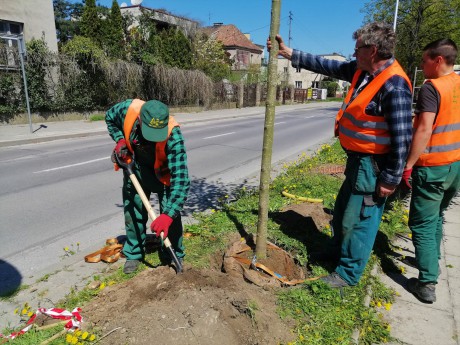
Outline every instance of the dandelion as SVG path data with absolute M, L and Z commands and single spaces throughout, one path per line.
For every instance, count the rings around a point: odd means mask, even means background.
M 88 337 L 89 333 L 85 331 L 82 335 L 81 338 L 84 340 Z
M 384 305 L 385 309 L 389 311 L 391 308 L 392 304 L 390 303 L 385 303 Z
M 66 341 L 67 343 L 71 343 L 73 338 L 73 335 L 69 333 L 66 335 Z
M 216 211 L 213 209 L 211 209 L 211 213 L 215 213 Z
M 402 274 L 405 274 L 406 272 L 405 268 L 403 266 L 399 266 L 399 269 Z
M 377 302 L 377 307 L 380 307 L 378 308 L 382 307 L 382 305 L 380 301 Z
M 97 337 L 93 334 L 91 334 L 90 338 L 89 336 L 89 341 L 94 341 L 96 338 Z
M 17 308 L 14 310 L 14 314 L 18 314 L 19 312 L 19 308 Z
M 409 232 L 408 237 L 412 239 L 412 233 L 410 233 Z
M 100 290 L 103 290 L 106 286 L 106 284 L 105 283 L 101 283 L 99 287 Z

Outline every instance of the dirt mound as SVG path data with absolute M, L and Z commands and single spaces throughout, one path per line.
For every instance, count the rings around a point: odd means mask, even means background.
M 98 297 L 85 307 L 82 313 L 87 327 L 99 327 L 104 335 L 112 330 L 117 329 L 105 338 L 101 340 L 100 344 L 201 344 L 272 344 L 285 343 L 293 339 L 293 334 L 289 330 L 294 326 L 280 319 L 276 312 L 276 297 L 273 289 L 263 289 L 239 279 L 235 279 L 217 270 L 197 270 L 186 266 L 184 272 L 178 275 L 170 267 L 161 267 L 145 271 L 125 283 L 107 288 Z
M 174 269 L 167 267 L 160 267 L 144 271 L 125 283 L 111 286 L 103 290 L 100 295 L 83 308 L 84 326 L 88 328 L 97 327 L 104 335 L 113 331 L 98 343 L 103 344 L 166 344 L 196 345 L 272 344 L 287 343 L 297 338 L 291 331 L 294 327 L 293 321 L 280 319 L 276 311 L 277 307 L 276 290 L 295 287 L 279 287 L 279 281 L 265 277 L 271 284 L 257 283 L 252 275 L 261 273 L 240 265 L 234 270 L 224 263 L 228 273 L 221 272 L 223 253 L 210 260 L 214 268 L 198 270 L 185 265 L 183 274 L 176 275 Z M 315 244 L 312 238 L 322 234 L 317 230 L 328 224 L 330 216 L 321 204 L 300 203 L 292 205 L 272 215 L 287 235 L 298 238 L 308 247 Z M 293 259 L 288 255 L 281 256 L 281 250 L 275 250 L 261 263 L 289 279 L 302 278 L 309 275 L 304 268 L 285 266 Z M 229 249 L 236 245 L 233 251 L 244 259 L 250 260 L 252 251 L 240 250 L 232 239 Z M 237 236 L 233 239 L 237 242 L 241 239 Z

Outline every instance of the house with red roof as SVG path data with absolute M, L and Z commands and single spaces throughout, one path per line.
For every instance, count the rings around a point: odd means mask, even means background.
M 221 42 L 233 63 L 232 68 L 234 70 L 248 70 L 251 65 L 261 65 L 263 57 L 263 46 L 254 44 L 247 35 L 243 34 L 236 26 L 231 24 L 227 25 L 220 23 L 214 23 L 214 25 L 209 27 L 205 27 L 200 30 L 209 37 L 217 40 Z

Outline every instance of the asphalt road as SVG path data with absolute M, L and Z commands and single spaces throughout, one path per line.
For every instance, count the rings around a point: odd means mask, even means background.
M 23 145 L 0 149 L 0 215 L 2 219 L 0 229 L 0 259 L 15 268 L 27 284 L 27 279 L 38 279 L 37 275 L 61 267 L 66 258 L 63 248 L 86 253 L 102 246 L 106 238 L 123 235 L 121 184 L 121 171 L 114 172 L 109 156 L 114 144 L 107 135 L 90 137 L 60 140 L 44 143 Z M 257 183 L 260 166 L 264 125 L 264 114 L 225 120 L 183 124 L 182 129 L 186 142 L 190 173 L 192 177 L 192 189 L 184 212 L 186 216 L 196 211 L 202 211 L 213 206 L 218 198 L 247 183 Z M 331 139 L 336 106 L 297 110 L 277 114 L 275 122 L 275 136 L 272 160 L 273 164 L 292 159 L 302 152 L 306 152 Z M 0 280 L 4 278 L 0 270 Z

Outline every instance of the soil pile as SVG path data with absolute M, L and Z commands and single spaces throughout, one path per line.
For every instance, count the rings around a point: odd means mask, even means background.
M 99 296 L 84 307 L 82 312 L 85 328 L 96 327 L 101 330 L 103 335 L 112 332 L 102 339 L 98 344 L 174 344 L 189 345 L 280 344 L 295 340 L 296 335 L 291 332 L 295 325 L 292 320 L 282 320 L 277 313 L 276 292 L 283 288 L 276 284 L 259 286 L 248 282 L 241 274 L 223 273 L 221 269 L 223 256 L 222 252 L 220 262 L 213 260 L 215 267 L 208 269 L 196 269 L 185 264 L 184 273 L 176 275 L 174 269 L 166 266 L 145 270 L 127 282 L 108 287 L 101 292 Z M 315 231 L 329 220 L 330 216 L 324 212 L 322 205 L 304 203 L 287 208 L 278 214 L 281 222 L 290 225 L 288 231 L 296 227 L 297 235 Z M 279 266 L 279 255 L 271 255 L 275 262 L 264 261 L 264 265 L 286 273 L 290 280 L 299 276 L 288 276 L 296 270 L 286 271 L 286 267 Z M 309 275 L 303 269 L 296 268 L 299 273 Z M 297 286 L 288 288 L 301 288 L 301 284 Z

